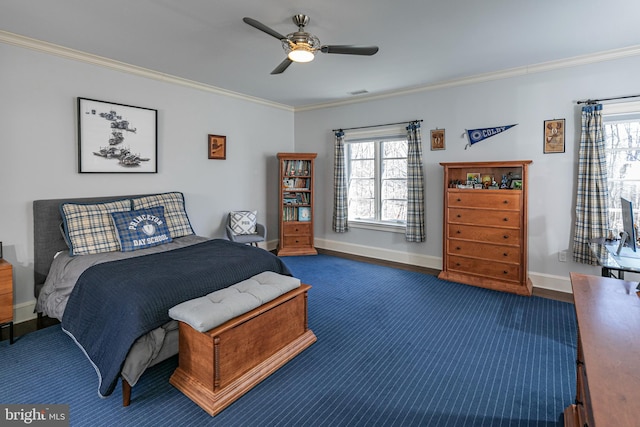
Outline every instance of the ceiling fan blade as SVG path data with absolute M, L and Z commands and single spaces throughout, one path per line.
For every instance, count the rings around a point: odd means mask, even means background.
M 266 33 L 280 40 L 285 39 L 286 37 L 256 20 L 251 18 L 245 17 L 244 16 L 243 21 L 249 25 L 253 26 L 253 27 Z
M 365 46 L 361 47 L 349 45 L 323 45 L 320 50 L 324 53 L 335 54 L 364 55 L 369 56 L 373 55 L 377 53 L 379 49 L 377 46 Z
M 272 75 L 277 74 L 279 74 L 285 71 L 293 61 L 288 58 L 285 58 L 271 73 Z

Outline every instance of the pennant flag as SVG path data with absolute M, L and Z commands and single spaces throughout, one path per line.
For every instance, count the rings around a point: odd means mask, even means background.
M 469 143 L 465 148 L 465 149 L 474 144 L 488 138 L 498 134 L 517 125 L 518 124 L 508 125 L 495 127 L 474 129 L 466 130 L 469 139 Z

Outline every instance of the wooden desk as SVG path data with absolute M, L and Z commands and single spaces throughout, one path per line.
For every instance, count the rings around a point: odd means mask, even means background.
M 571 273 L 571 279 L 578 325 L 578 348 L 576 404 L 570 405 L 564 412 L 566 426 L 613 427 L 640 426 L 640 299 L 635 290 L 637 283 L 602 277 Z

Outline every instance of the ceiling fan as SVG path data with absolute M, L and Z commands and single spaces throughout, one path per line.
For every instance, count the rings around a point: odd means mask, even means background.
M 270 28 L 258 21 L 247 17 L 243 18 L 244 22 L 280 40 L 287 56 L 270 74 L 279 74 L 285 71 L 292 62 L 309 62 L 313 60 L 317 51 L 330 54 L 337 54 L 360 55 L 371 56 L 378 52 L 378 46 L 372 46 L 332 45 L 321 45 L 319 40 L 316 36 L 304 31 L 304 27 L 309 23 L 309 17 L 303 14 L 299 14 L 292 17 L 293 21 L 298 27 L 298 31 L 289 34 L 285 36 Z

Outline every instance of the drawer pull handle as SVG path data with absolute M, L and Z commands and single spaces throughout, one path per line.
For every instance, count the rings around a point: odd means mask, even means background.
M 503 253 L 503 256 L 506 257 L 509 255 L 507 253 Z
M 461 234 L 461 232 L 462 231 L 458 230 L 457 229 L 456 234 Z
M 508 274 L 508 271 L 504 270 L 503 273 L 503 274 L 507 275 L 505 274 Z
M 458 202 L 461 202 L 461 199 L 459 198 L 458 197 L 456 201 Z
M 510 237 L 508 235 L 504 235 L 503 237 L 504 239 L 508 239 Z
M 509 219 L 505 217 L 503 220 L 504 222 L 508 222 Z
M 456 263 L 456 266 L 459 267 L 460 265 L 460 263 Z
M 461 215 L 459 214 L 457 214 L 457 218 L 461 218 Z
M 459 251 L 460 250 L 462 249 L 459 247 L 454 248 Z
M 508 200 L 504 200 L 503 202 L 504 204 L 508 204 L 510 202 Z

